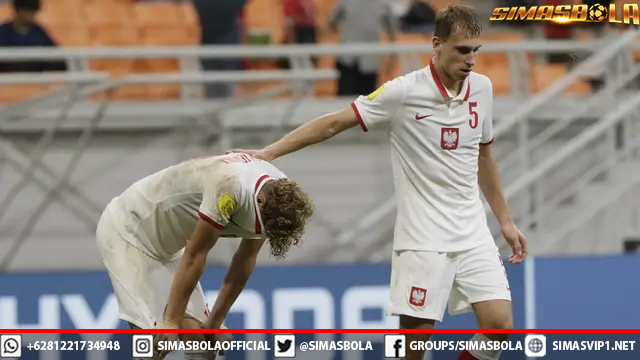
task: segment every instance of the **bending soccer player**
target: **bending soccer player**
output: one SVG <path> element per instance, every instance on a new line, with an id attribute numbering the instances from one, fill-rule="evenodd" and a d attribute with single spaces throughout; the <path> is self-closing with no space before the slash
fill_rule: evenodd
<path id="1" fill-rule="evenodd" d="M 269 161 L 327 139 L 359 124 L 364 132 L 374 128 L 383 129 L 389 134 L 396 190 L 397 206 L 388 315 L 400 316 L 400 327 L 407 329 L 429 329 L 442 319 L 448 303 L 451 315 L 474 311 L 481 329 L 510 329 L 513 322 L 509 284 L 499 251 L 490 232 L 479 191 L 480 187 L 500 223 L 503 237 L 513 250 L 508 260 L 515 264 L 522 263 L 527 256 L 526 239 L 515 225 L 502 192 L 497 164 L 489 146 L 493 142 L 492 119 L 493 96 L 491 79 L 472 71 L 480 48 L 481 24 L 474 9 L 451 5 L 438 13 L 433 41 L 435 55 L 427 67 L 389 81 L 368 96 L 360 96 L 347 108 L 315 119 L 301 126 L 278 141 L 260 150 L 238 150 Z M 496 360 L 500 355 L 500 350 L 461 352 L 459 359 Z M 476 334 L 473 339 L 479 341 L 506 341 L 508 334 Z M 407 341 L 430 339 L 430 333 L 407 334 Z M 408 350 L 408 359 L 423 359 L 424 350 Z"/>
<path id="2" fill-rule="evenodd" d="M 245 154 L 229 154 L 222 156 L 193 159 L 160 171 L 137 182 L 109 203 L 100 220 L 97 229 L 97 244 L 104 264 L 108 271 L 118 303 L 120 319 L 128 322 L 132 328 L 204 329 L 219 329 L 233 304 L 243 289 L 254 269 L 259 252 L 265 242 L 269 243 L 273 257 L 283 258 L 291 247 L 299 244 L 307 222 L 313 213 L 313 205 L 301 188 L 270 163 Z M 210 314 L 199 280 L 204 270 L 208 253 L 221 237 L 238 237 L 242 240 L 232 259 L 218 296 Z M 185 351 L 185 360 L 214 359 L 216 353 L 206 351 Z M 210 341 L 204 334 L 180 334 L 182 340 Z M 179 334 L 160 334 L 155 340 L 176 340 Z M 218 341 L 231 340 L 229 334 L 218 334 L 211 340 Z M 163 358 L 168 351 L 162 351 L 157 354 Z"/>

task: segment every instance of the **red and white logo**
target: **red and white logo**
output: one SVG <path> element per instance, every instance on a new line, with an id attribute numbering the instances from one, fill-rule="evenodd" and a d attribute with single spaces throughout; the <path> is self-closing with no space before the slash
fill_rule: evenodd
<path id="1" fill-rule="evenodd" d="M 459 128 L 441 128 L 441 148 L 445 150 L 452 150 L 457 149 L 458 145 L 459 135 Z"/>
<path id="2" fill-rule="evenodd" d="M 425 305 L 426 299 L 426 293 L 427 293 L 426 289 L 416 287 L 412 287 L 411 289 L 410 296 L 410 301 L 409 299 L 410 304 L 415 306 L 419 306 L 421 307 Z"/>

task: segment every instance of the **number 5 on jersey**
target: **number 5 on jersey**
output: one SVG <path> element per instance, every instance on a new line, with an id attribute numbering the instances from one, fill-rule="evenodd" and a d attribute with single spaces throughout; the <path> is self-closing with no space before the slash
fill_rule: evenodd
<path id="1" fill-rule="evenodd" d="M 478 125 L 479 118 L 478 117 L 478 113 L 474 111 L 474 108 L 477 107 L 477 102 L 469 102 L 469 113 L 472 117 L 473 118 L 469 119 L 469 124 L 472 129 L 475 129 Z"/>

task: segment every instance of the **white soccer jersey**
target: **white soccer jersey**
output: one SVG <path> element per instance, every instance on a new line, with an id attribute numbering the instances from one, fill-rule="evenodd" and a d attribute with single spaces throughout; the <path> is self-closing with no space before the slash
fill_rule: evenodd
<path id="1" fill-rule="evenodd" d="M 195 227 L 198 218 L 202 218 L 216 227 L 223 230 L 222 235 L 229 237 L 261 237 L 263 225 L 257 202 L 257 196 L 263 185 L 270 180 L 287 177 L 281 171 L 268 162 L 257 159 L 245 154 L 230 154 L 221 156 L 206 157 L 189 160 L 167 168 L 138 181 L 113 201 L 109 208 L 120 231 L 127 241 L 148 251 L 151 255 L 166 258 L 175 255 L 185 246 Z"/>
<path id="2" fill-rule="evenodd" d="M 387 130 L 390 137 L 392 161 L 398 208 L 393 250 L 459 251 L 471 248 L 491 238 L 477 180 L 479 145 L 488 145 L 493 141 L 492 122 L 492 83 L 486 76 L 472 72 L 463 83 L 459 96 L 454 96 L 445 88 L 434 69 L 432 61 L 428 67 L 391 80 L 368 96 L 360 96 L 352 105 L 364 131 L 375 128 Z"/>

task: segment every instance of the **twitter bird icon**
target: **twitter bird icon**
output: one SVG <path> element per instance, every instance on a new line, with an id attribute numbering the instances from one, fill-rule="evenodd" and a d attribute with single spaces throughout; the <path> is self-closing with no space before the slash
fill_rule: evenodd
<path id="1" fill-rule="evenodd" d="M 291 334 L 289 335 L 285 335 L 279 334 L 281 335 L 274 335 L 274 357 L 279 358 L 294 358 L 296 352 L 295 335 Z"/>

